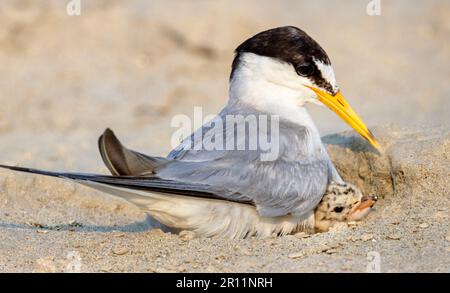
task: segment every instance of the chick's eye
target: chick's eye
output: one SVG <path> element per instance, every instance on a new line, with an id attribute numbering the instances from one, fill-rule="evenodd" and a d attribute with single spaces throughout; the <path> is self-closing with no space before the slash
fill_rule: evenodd
<path id="1" fill-rule="evenodd" d="M 338 213 L 342 212 L 344 208 L 342 207 L 335 207 L 333 211 L 337 213 Z"/>
<path id="2" fill-rule="evenodd" d="M 314 67 L 312 64 L 308 63 L 304 63 L 297 66 L 296 69 L 297 74 L 301 75 L 302 76 L 308 76 L 312 75 L 314 71 Z"/>

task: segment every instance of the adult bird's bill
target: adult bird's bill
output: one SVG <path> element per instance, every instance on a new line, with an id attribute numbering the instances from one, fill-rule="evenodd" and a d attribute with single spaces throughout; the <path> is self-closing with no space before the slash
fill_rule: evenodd
<path id="1" fill-rule="evenodd" d="M 306 86 L 316 93 L 319 99 L 322 103 L 328 107 L 333 111 L 342 119 L 347 123 L 356 131 L 362 136 L 375 148 L 379 151 L 382 149 L 372 133 L 348 103 L 343 96 L 340 91 L 333 95 L 315 87 L 306 85 Z"/>

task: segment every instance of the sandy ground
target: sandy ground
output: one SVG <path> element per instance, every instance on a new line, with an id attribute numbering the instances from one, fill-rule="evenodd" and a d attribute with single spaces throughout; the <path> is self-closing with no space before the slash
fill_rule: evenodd
<path id="1" fill-rule="evenodd" d="M 233 49 L 248 36 L 269 27 L 290 24 L 303 28 L 322 44 L 332 59 L 339 83 L 349 101 L 369 125 L 379 125 L 373 130 L 387 151 L 382 155 L 374 155 L 353 132 L 340 133 L 348 128 L 326 109 L 311 107 L 311 112 L 323 134 L 338 133 L 325 136 L 331 156 L 345 179 L 358 185 L 367 193 L 381 196 L 376 211 L 360 225 L 303 238 L 294 236 L 261 240 L 187 239 L 151 228 L 150 219 L 134 206 L 113 197 L 61 180 L 0 171 L 0 272 L 67 271 L 80 261 L 81 271 L 206 272 L 366 272 L 369 252 L 379 255 L 381 272 L 450 272 L 449 196 L 450 112 L 450 3 L 446 1 L 382 1 L 382 15 L 369 17 L 365 12 L 366 1 L 287 1 L 171 1 L 82 1 L 82 16 L 67 16 L 64 1 L 2 1 L 0 11 L 0 162 L 56 170 L 74 170 L 106 173 L 96 149 L 96 137 L 107 127 L 112 127 L 128 146 L 152 154 L 164 155 L 170 150 L 171 118 L 177 114 L 193 115 L 193 106 L 203 106 L 205 115 L 217 112 L 226 101 L 227 83 Z"/>

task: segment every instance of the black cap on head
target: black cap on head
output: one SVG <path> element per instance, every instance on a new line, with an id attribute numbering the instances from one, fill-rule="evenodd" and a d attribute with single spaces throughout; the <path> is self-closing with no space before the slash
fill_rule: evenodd
<path id="1" fill-rule="evenodd" d="M 287 63 L 291 64 L 299 75 L 309 78 L 315 85 L 333 93 L 333 88 L 329 82 L 323 77 L 314 60 L 319 61 L 330 66 L 331 62 L 326 53 L 319 44 L 303 31 L 293 26 L 285 26 L 264 31 L 259 33 L 243 42 L 235 51 L 235 57 L 232 66 L 231 79 L 240 62 L 240 58 L 243 53 L 253 53 L 262 56 L 271 57 Z"/>

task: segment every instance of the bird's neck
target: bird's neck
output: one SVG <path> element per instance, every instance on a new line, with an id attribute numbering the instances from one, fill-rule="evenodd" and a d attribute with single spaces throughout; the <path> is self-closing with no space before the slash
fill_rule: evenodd
<path id="1" fill-rule="evenodd" d="M 237 109 L 242 108 L 250 108 L 260 113 L 279 116 L 280 122 L 284 121 L 298 125 L 300 127 L 307 129 L 311 139 L 317 144 L 322 145 L 319 132 L 299 97 L 299 92 L 264 79 L 250 71 L 248 72 L 243 68 L 236 73 L 230 82 L 228 107 Z"/>
<path id="2" fill-rule="evenodd" d="M 290 104 L 276 103 L 274 99 L 261 98 L 261 95 L 265 95 L 268 93 L 255 90 L 242 93 L 238 93 L 232 90 L 230 93 L 230 99 L 227 108 L 227 114 L 236 113 L 243 115 L 247 113 L 252 114 L 256 113 L 271 116 L 278 116 L 280 135 L 289 135 L 287 136 L 297 135 L 302 138 L 300 143 L 301 149 L 297 149 L 295 145 L 291 145 L 293 152 L 289 157 L 293 159 L 300 157 L 309 160 L 322 160 L 327 158 L 326 150 L 321 140 L 320 133 L 312 120 L 308 112 L 304 107 L 294 104 Z M 288 131 L 293 130 L 293 132 Z"/>

